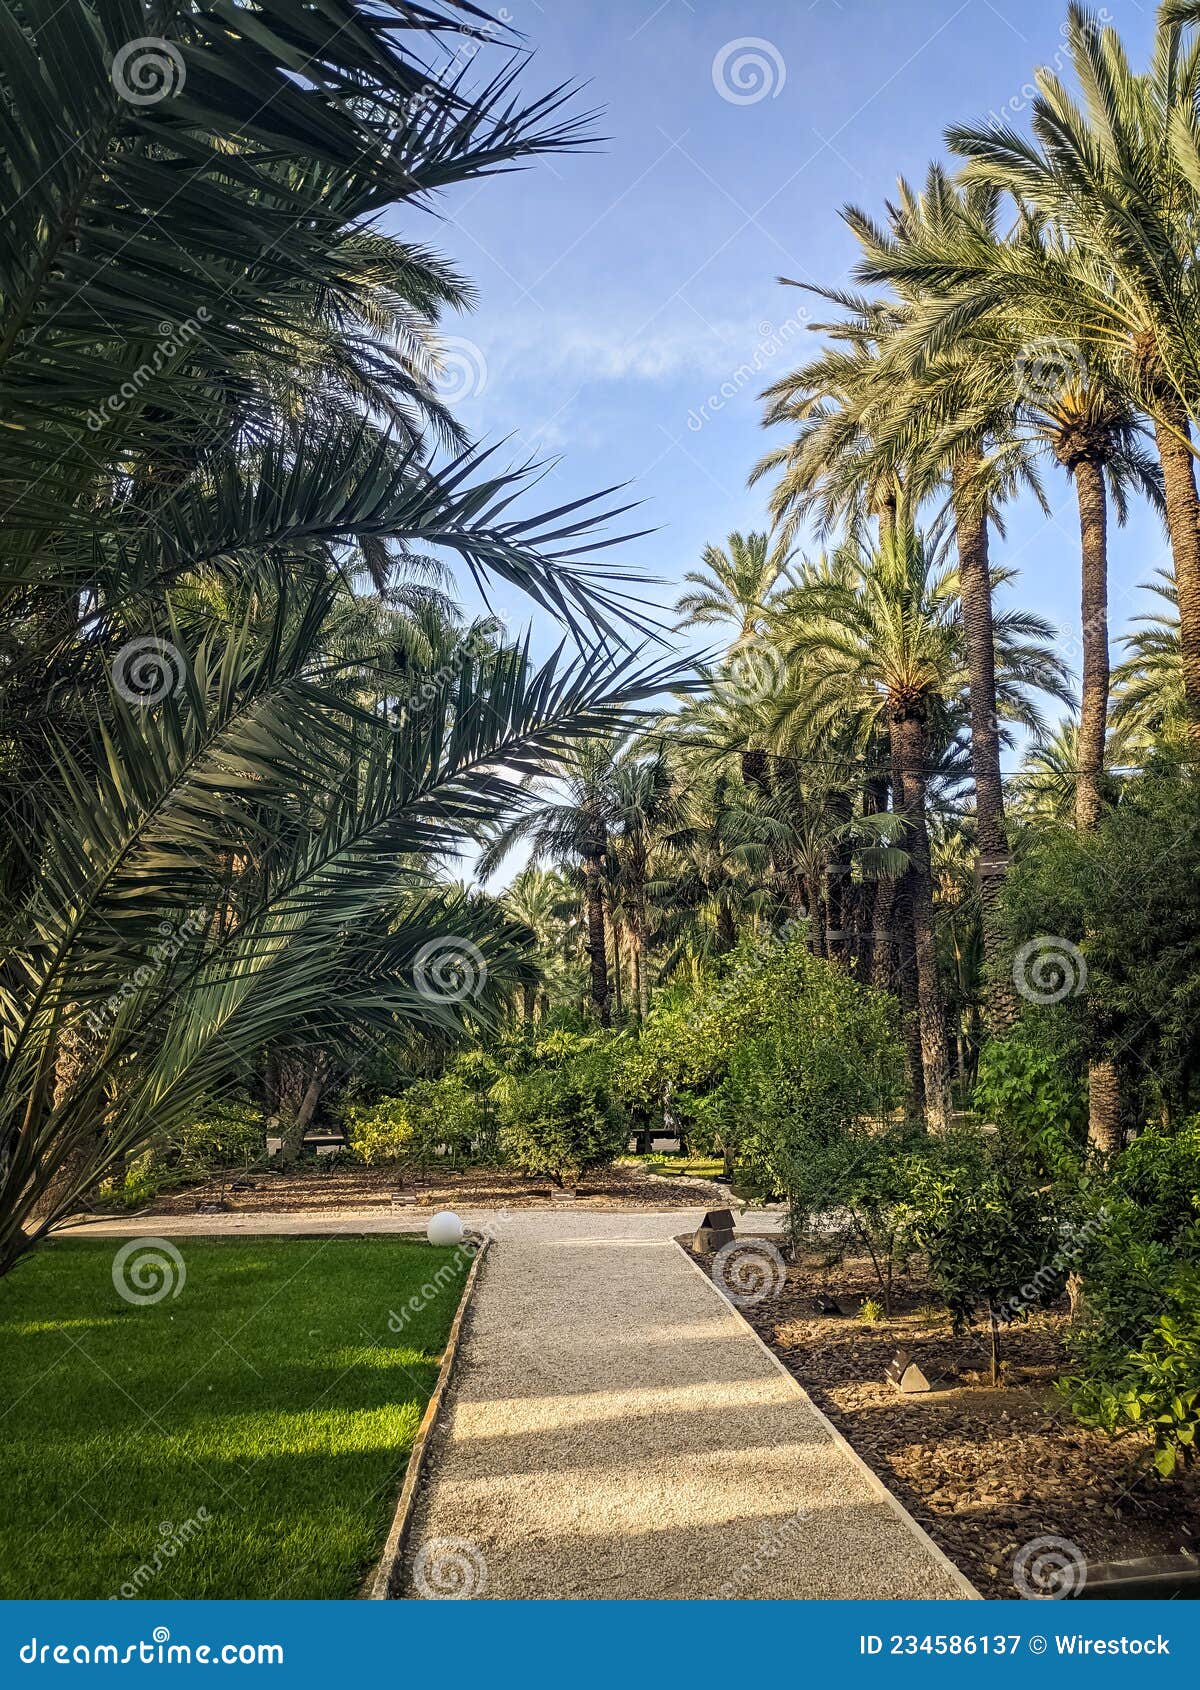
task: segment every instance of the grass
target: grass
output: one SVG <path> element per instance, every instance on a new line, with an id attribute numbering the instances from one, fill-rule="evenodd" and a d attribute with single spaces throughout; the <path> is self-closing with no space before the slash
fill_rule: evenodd
<path id="1" fill-rule="evenodd" d="M 124 1299 L 113 1284 L 117 1240 L 61 1240 L 40 1251 L 0 1282 L 0 1497 L 0 1597 L 346 1598 L 353 1596 L 383 1542 L 417 1429 L 432 1389 L 469 1264 L 459 1252 L 396 1239 L 178 1240 L 186 1277 L 178 1294 L 139 1306 Z"/>
<path id="2" fill-rule="evenodd" d="M 633 1155 L 620 1159 L 625 1163 L 642 1165 L 648 1172 L 667 1176 L 682 1174 L 699 1178 L 711 1179 L 725 1171 L 721 1158 L 697 1155 L 684 1155 L 678 1152 L 658 1152 L 647 1155 Z"/>

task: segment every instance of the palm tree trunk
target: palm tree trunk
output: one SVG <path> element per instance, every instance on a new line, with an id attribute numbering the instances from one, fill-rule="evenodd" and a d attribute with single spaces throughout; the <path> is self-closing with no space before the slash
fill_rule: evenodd
<path id="1" fill-rule="evenodd" d="M 918 1009 L 926 1103 L 926 1119 L 932 1131 L 942 1131 L 948 1124 L 948 1081 L 949 1067 L 945 1021 L 938 981 L 934 933 L 932 884 L 925 790 L 925 734 L 923 721 L 913 714 L 893 718 L 892 741 L 897 764 L 897 784 L 905 814 L 908 841 L 913 931 L 917 967 Z"/>
<path id="2" fill-rule="evenodd" d="M 1082 690 L 1076 778 L 1075 820 L 1078 831 L 1094 832 L 1100 822 L 1110 674 L 1107 605 L 1107 498 L 1102 465 L 1085 459 L 1074 470 L 1080 517 L 1082 569 Z M 1104 1154 L 1119 1146 L 1121 1107 L 1119 1071 L 1111 1059 L 1092 1057 L 1089 1062 L 1089 1107 L 1088 1142 Z"/>
<path id="3" fill-rule="evenodd" d="M 644 1024 L 649 1017 L 649 983 L 646 956 L 646 943 L 644 925 L 639 921 L 635 934 L 635 963 L 639 1019 Z"/>
<path id="4" fill-rule="evenodd" d="M 913 1110 L 918 1116 L 924 1117 L 926 1108 L 924 1066 L 919 1013 L 917 956 L 914 932 L 911 878 L 906 870 L 893 884 L 894 892 L 892 915 L 892 944 L 889 950 L 891 974 L 880 983 L 899 996 L 906 1065 Z"/>
<path id="5" fill-rule="evenodd" d="M 831 850 L 827 867 L 827 949 L 829 957 L 845 966 L 849 964 L 851 934 L 850 927 L 851 865 L 849 858 L 848 829 L 853 816 L 853 802 L 849 792 L 836 789 L 828 794 L 826 807 L 839 825 L 838 841 Z"/>
<path id="6" fill-rule="evenodd" d="M 987 519 L 973 486 L 982 461 L 982 453 L 976 450 L 958 460 L 952 473 L 964 638 L 969 687 L 972 767 L 975 787 L 981 911 L 985 960 L 989 964 L 986 1011 L 994 1029 L 1010 1025 L 1015 1012 L 1012 992 L 999 965 L 1002 942 L 997 920 L 997 906 L 1009 860 L 1001 773 L 995 671 L 995 655 Z"/>
<path id="7" fill-rule="evenodd" d="M 1200 754 L 1200 502 L 1197 497 L 1193 454 L 1186 443 L 1190 436 L 1190 422 L 1182 406 L 1169 401 L 1162 421 L 1155 420 L 1155 440 L 1163 472 L 1167 525 L 1173 557 L 1179 608 L 1181 658 L 1189 741 L 1194 754 Z"/>
<path id="8" fill-rule="evenodd" d="M 810 945 L 813 955 L 824 958 L 827 954 L 827 949 L 822 910 L 821 880 L 815 875 L 811 875 L 806 878 Z"/>
<path id="9" fill-rule="evenodd" d="M 623 993 L 622 966 L 620 945 L 621 939 L 621 929 L 617 920 L 614 916 L 611 921 L 613 952 L 613 967 L 612 976 L 613 982 L 615 1015 L 618 1026 L 623 1022 Z"/>
<path id="10" fill-rule="evenodd" d="M 601 1025 L 607 1027 L 610 1023 L 605 921 L 602 878 L 603 866 L 601 855 L 588 855 L 583 864 L 585 880 L 591 1005 Z"/>
<path id="11" fill-rule="evenodd" d="M 880 878 L 875 886 L 870 917 L 872 923 L 870 983 L 876 988 L 891 991 L 895 989 L 894 926 L 898 887 L 897 878 L 891 874 Z"/>
<path id="12" fill-rule="evenodd" d="M 1088 1070 L 1089 1102 L 1088 1141 L 1098 1152 L 1108 1154 L 1121 1148 L 1122 1141 L 1120 1076 L 1116 1063 L 1108 1058 L 1095 1058 L 1090 1061 Z"/>
<path id="13" fill-rule="evenodd" d="M 1110 677 L 1107 593 L 1107 497 L 1102 464 L 1087 458 L 1076 465 L 1074 477 L 1080 517 L 1082 574 L 1082 685 L 1075 806 L 1076 827 L 1081 831 L 1092 831 L 1100 820 Z"/>

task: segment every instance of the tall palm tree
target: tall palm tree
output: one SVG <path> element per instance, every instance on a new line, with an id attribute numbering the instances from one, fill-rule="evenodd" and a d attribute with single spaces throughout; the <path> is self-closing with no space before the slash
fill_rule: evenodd
<path id="1" fill-rule="evenodd" d="M 676 771 L 661 743 L 646 753 L 635 744 L 618 758 L 613 773 L 615 836 L 613 846 L 618 892 L 631 935 L 634 984 L 639 1018 L 644 1022 L 650 1010 L 650 972 L 648 950 L 650 922 L 647 888 L 652 877 L 654 856 L 663 839 L 682 825 L 685 812 L 683 795 Z"/>
<path id="2" fill-rule="evenodd" d="M 1032 141 L 1010 129 L 957 127 L 947 134 L 950 147 L 964 158 L 967 181 L 1014 196 L 1021 216 L 1046 230 L 1046 238 L 998 250 L 964 222 L 927 247 L 913 246 L 907 271 L 914 286 L 937 285 L 921 311 L 921 330 L 933 347 L 971 322 L 984 333 L 996 313 L 1021 323 L 1030 348 L 1065 344 L 1150 416 L 1163 477 L 1167 521 L 1180 595 L 1184 682 L 1191 741 L 1200 749 L 1200 521 L 1191 420 L 1200 410 L 1200 280 L 1194 258 L 1199 176 L 1194 128 L 1200 61 L 1190 29 L 1200 18 L 1200 8 L 1186 0 L 1169 0 L 1160 7 L 1151 59 L 1146 73 L 1135 73 L 1116 33 L 1078 4 L 1070 5 L 1065 33 L 1068 53 L 1082 92 L 1077 102 L 1051 70 L 1040 70 L 1031 110 Z"/>
<path id="3" fill-rule="evenodd" d="M 943 567 L 912 525 L 906 522 L 888 530 L 880 546 L 863 554 L 856 582 L 813 582 L 784 597 L 778 613 L 803 678 L 803 688 L 791 708 L 814 735 L 842 732 L 849 719 L 863 740 L 885 729 L 891 749 L 897 805 L 904 821 L 918 988 L 918 1019 L 927 1114 L 931 1126 L 944 1127 L 948 1118 L 948 1069 L 945 1023 L 937 974 L 927 801 L 936 748 L 954 738 L 969 689 L 957 574 Z M 1031 725 L 1039 720 L 1026 694 L 1030 686 L 1061 695 L 1066 690 L 1061 663 L 1046 650 L 1050 629 L 1039 619 L 1010 612 L 997 619 L 997 710 Z"/>
<path id="4" fill-rule="evenodd" d="M 624 735 L 588 737 L 566 747 L 552 774 L 541 774 L 532 782 L 527 803 L 521 813 L 489 833 L 480 856 L 479 871 L 486 878 L 495 872 L 518 844 L 527 844 L 535 858 L 582 869 L 592 1011 L 602 1027 L 611 1024 L 610 988 L 607 949 L 605 886 L 612 833 L 620 815 L 615 772 Z"/>

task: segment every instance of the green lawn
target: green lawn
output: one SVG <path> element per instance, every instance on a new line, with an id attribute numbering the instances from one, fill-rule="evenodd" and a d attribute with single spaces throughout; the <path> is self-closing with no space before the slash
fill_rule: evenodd
<path id="1" fill-rule="evenodd" d="M 121 1298 L 113 1283 L 118 1240 L 56 1241 L 0 1281 L 0 1590 L 2 1598 L 127 1596 L 261 1598 L 351 1597 L 383 1543 L 416 1431 L 433 1385 L 469 1263 L 455 1251 L 394 1239 L 184 1240 L 176 1240 L 187 1273 L 180 1294 L 138 1307 Z M 404 1319 L 399 1332 L 388 1329 L 393 1310 Z M 426 1305 L 407 1314 L 410 1297 Z M 441 1290 L 429 1285 L 441 1268 Z"/>

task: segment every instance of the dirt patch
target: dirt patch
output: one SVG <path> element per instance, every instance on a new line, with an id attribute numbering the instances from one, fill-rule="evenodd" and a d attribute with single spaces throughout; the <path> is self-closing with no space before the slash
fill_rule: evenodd
<path id="1" fill-rule="evenodd" d="M 851 1260 L 826 1278 L 816 1264 L 789 1267 L 780 1293 L 741 1311 L 821 1408 L 926 1530 L 987 1598 L 1014 1598 L 1013 1561 L 1022 1547 L 1040 1537 L 1065 1538 L 1080 1549 L 1089 1564 L 1196 1547 L 1200 1539 L 1200 1474 L 1165 1485 L 1145 1469 L 1147 1442 L 1131 1438 L 1114 1441 L 1076 1425 L 1053 1385 L 1069 1364 L 1063 1340 L 1067 1317 L 1064 1304 L 1004 1332 L 1005 1382 L 1001 1389 L 989 1387 L 987 1338 L 981 1331 L 956 1338 L 929 1285 L 914 1277 L 897 1291 L 893 1316 L 870 1325 L 852 1313 L 833 1316 L 816 1312 L 826 1296 L 851 1309 L 879 1293 L 867 1262 Z M 909 1350 L 934 1387 L 927 1396 L 902 1396 L 885 1378 L 885 1369 L 899 1346 Z M 708 1272 L 713 1257 L 692 1253 Z"/>
<path id="2" fill-rule="evenodd" d="M 142 1213 L 171 1215 L 213 1212 L 329 1214 L 344 1211 L 391 1210 L 393 1193 L 415 1199 L 411 1206 L 419 1211 L 447 1208 L 549 1208 L 554 1201 L 549 1184 L 506 1170 L 490 1168 L 446 1169 L 385 1168 L 337 1165 L 324 1169 L 307 1165 L 290 1172 L 268 1170 L 222 1176 L 177 1192 L 159 1195 Z M 714 1201 L 703 1186 L 647 1173 L 637 1167 L 620 1166 L 594 1172 L 579 1183 L 576 1208 L 630 1207 L 634 1209 L 695 1208 Z"/>

